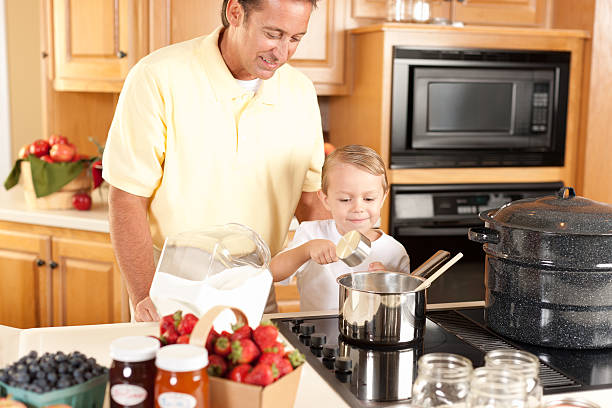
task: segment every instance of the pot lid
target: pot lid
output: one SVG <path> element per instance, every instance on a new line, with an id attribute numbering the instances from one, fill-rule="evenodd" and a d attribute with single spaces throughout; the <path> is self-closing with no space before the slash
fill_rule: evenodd
<path id="1" fill-rule="evenodd" d="M 612 205 L 595 201 L 576 195 L 573 187 L 564 187 L 555 195 L 517 200 L 509 203 L 499 208 L 485 211 L 480 214 L 480 218 L 486 221 L 491 221 L 505 226 L 552 233 L 584 235 L 612 235 Z"/>

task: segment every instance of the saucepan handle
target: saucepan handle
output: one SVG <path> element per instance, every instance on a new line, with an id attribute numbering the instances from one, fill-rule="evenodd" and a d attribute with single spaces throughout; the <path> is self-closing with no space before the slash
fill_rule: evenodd
<path id="1" fill-rule="evenodd" d="M 474 227 L 469 229 L 468 234 L 468 238 L 473 241 L 481 243 L 486 243 L 497 244 L 500 240 L 498 231 L 489 228 L 483 227 Z"/>

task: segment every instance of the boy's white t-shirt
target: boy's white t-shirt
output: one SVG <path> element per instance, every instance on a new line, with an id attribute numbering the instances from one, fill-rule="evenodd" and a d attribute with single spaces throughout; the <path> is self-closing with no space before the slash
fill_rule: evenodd
<path id="1" fill-rule="evenodd" d="M 367 271 L 370 263 L 375 262 L 381 262 L 390 271 L 410 273 L 409 257 L 402 244 L 383 232 L 381 236 L 371 243 L 371 251 L 369 255 L 360 265 L 351 268 L 340 260 L 336 262 L 324 265 L 320 265 L 311 259 L 305 263 L 296 271 L 297 277 L 297 285 L 300 296 L 300 311 L 338 310 L 339 304 L 339 291 L 336 278 L 346 273 L 362 271 Z M 295 248 L 313 239 L 327 239 L 337 244 L 341 237 L 334 220 L 305 221 L 300 224 L 296 230 L 294 237 L 287 250 Z"/>

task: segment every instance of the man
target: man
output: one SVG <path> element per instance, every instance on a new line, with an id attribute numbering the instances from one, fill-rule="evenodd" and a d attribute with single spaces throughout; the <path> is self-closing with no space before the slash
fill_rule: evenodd
<path id="1" fill-rule="evenodd" d="M 328 217 L 315 195 L 320 186 L 320 172 L 324 157 L 320 115 L 313 85 L 305 76 L 285 63 L 290 59 L 306 32 L 310 15 L 316 0 L 225 0 L 222 8 L 223 26 L 207 36 L 166 47 L 147 56 L 132 68 L 125 82 L 108 136 L 103 161 L 103 176 L 111 185 L 109 200 L 111 238 L 120 268 L 124 276 L 137 321 L 148 321 L 160 319 L 148 295 L 155 269 L 154 247 L 159 251 L 166 236 L 204 226 L 236 222 L 245 224 L 256 230 L 268 244 L 273 255 L 281 249 L 293 214 L 300 220 Z"/>

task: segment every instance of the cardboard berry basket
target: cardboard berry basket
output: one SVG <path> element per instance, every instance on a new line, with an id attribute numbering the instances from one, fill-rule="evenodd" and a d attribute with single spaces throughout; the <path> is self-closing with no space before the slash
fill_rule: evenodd
<path id="1" fill-rule="evenodd" d="M 209 377 L 210 391 L 210 408 L 240 408 L 244 407 L 257 408 L 293 408 L 302 371 L 302 365 L 298 368 L 269 385 L 265 387 L 241 383 L 218 377 Z M 237 320 L 248 324 L 248 320 L 241 310 L 225 306 L 215 306 L 201 317 L 191 333 L 190 343 L 201 347 L 205 347 L 206 340 L 216 318 L 223 312 L 228 309 L 232 310 Z"/>
<path id="2" fill-rule="evenodd" d="M 73 208 L 72 199 L 75 193 L 80 192 L 85 192 L 90 193 L 91 189 L 91 181 L 87 174 L 86 168 L 74 179 L 68 183 L 58 191 L 49 195 L 42 197 L 36 197 L 34 186 L 32 180 L 31 165 L 27 160 L 21 161 L 21 181 L 24 191 L 25 200 L 27 205 L 30 209 L 36 209 L 45 210 L 56 209 L 60 210 Z"/>

